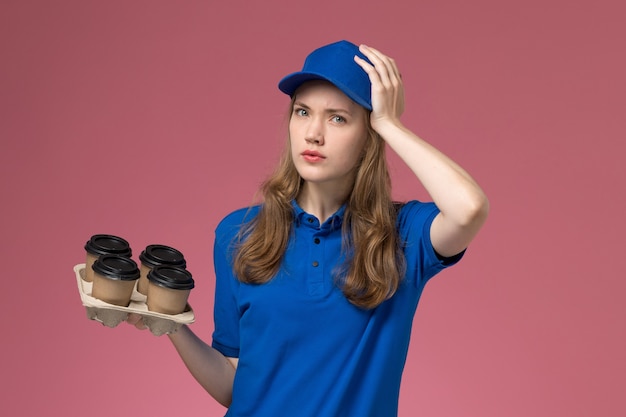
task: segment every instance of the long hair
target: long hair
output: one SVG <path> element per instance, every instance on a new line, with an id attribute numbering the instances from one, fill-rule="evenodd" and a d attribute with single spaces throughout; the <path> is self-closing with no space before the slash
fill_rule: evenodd
<path id="1" fill-rule="evenodd" d="M 342 230 L 342 249 L 347 259 L 335 272 L 335 278 L 347 299 L 356 306 L 367 309 L 374 308 L 393 295 L 397 289 L 404 271 L 404 259 L 396 229 L 397 206 L 391 200 L 391 183 L 385 155 L 385 142 L 371 127 L 368 114 L 366 121 L 368 128 L 368 136 L 361 159 L 357 166 L 353 188 L 347 199 Z M 261 190 L 264 200 L 257 216 L 246 224 L 240 232 L 234 260 L 234 271 L 240 281 L 253 284 L 266 283 L 278 273 L 291 234 L 294 215 L 291 203 L 298 195 L 303 181 L 296 169 L 292 159 L 290 141 L 288 141 L 276 169 L 262 185 Z"/>

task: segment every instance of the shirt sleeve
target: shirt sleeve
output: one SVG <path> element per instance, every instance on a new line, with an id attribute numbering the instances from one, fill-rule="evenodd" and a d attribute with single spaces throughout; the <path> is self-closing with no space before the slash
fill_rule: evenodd
<path id="1" fill-rule="evenodd" d="M 234 275 L 232 267 L 232 233 L 224 233 L 225 225 L 220 225 L 216 231 L 216 236 L 214 246 L 214 264 L 216 280 L 214 307 L 214 327 L 212 346 L 227 357 L 239 357 L 240 340 L 239 335 L 239 323 L 240 317 L 237 296 L 240 283 Z"/>
<path id="2" fill-rule="evenodd" d="M 398 230 L 406 261 L 406 278 L 418 285 L 423 285 L 431 278 L 442 270 L 455 264 L 463 257 L 464 251 L 453 257 L 446 258 L 438 256 L 433 247 L 430 236 L 430 229 L 434 219 L 440 211 L 434 203 L 425 203 L 417 201 L 408 201 L 400 210 L 398 216 Z"/>

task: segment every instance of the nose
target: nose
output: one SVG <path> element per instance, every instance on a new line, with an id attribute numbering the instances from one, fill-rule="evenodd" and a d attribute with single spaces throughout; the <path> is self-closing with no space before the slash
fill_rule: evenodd
<path id="1" fill-rule="evenodd" d="M 313 143 L 317 145 L 323 145 L 324 141 L 324 130 L 322 121 L 318 119 L 311 119 L 307 127 L 305 134 L 305 139 L 307 143 Z"/>

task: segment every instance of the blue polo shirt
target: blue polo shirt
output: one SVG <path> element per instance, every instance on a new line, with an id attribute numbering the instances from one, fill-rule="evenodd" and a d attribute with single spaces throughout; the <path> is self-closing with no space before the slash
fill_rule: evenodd
<path id="1" fill-rule="evenodd" d="M 364 310 L 349 303 L 333 280 L 333 270 L 343 261 L 341 247 L 343 208 L 322 224 L 294 203 L 295 219 L 293 231 L 280 272 L 267 284 L 255 285 L 240 283 L 232 272 L 233 241 L 242 225 L 258 214 L 259 206 L 235 211 L 222 220 L 216 230 L 214 257 L 216 277 L 213 347 L 226 356 L 239 358 L 233 389 L 232 403 L 226 415 L 232 417 L 254 416 L 259 417 L 389 417 L 397 415 L 400 381 L 408 349 L 413 317 L 424 286 L 429 279 L 444 268 L 457 262 L 461 256 L 443 261 L 434 252 L 430 239 L 430 225 L 439 211 L 434 204 L 411 201 L 403 206 L 399 212 L 397 224 L 407 263 L 406 276 L 394 296 L 374 309 Z"/>

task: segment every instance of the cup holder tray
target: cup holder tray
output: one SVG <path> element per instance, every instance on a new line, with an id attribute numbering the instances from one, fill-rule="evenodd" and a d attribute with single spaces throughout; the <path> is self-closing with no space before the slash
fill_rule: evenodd
<path id="1" fill-rule="evenodd" d="M 171 315 L 149 311 L 146 304 L 146 296 L 137 291 L 136 286 L 132 294 L 130 303 L 128 307 L 114 305 L 92 297 L 92 283 L 84 280 L 86 263 L 74 265 L 74 271 L 76 276 L 79 293 L 82 303 L 86 308 L 88 319 L 100 322 L 105 326 L 113 328 L 126 319 L 129 313 L 135 313 L 141 315 L 146 326 L 154 335 L 158 336 L 175 332 L 184 324 L 192 324 L 195 320 L 194 313 L 188 303 L 184 312 L 176 315 Z"/>

